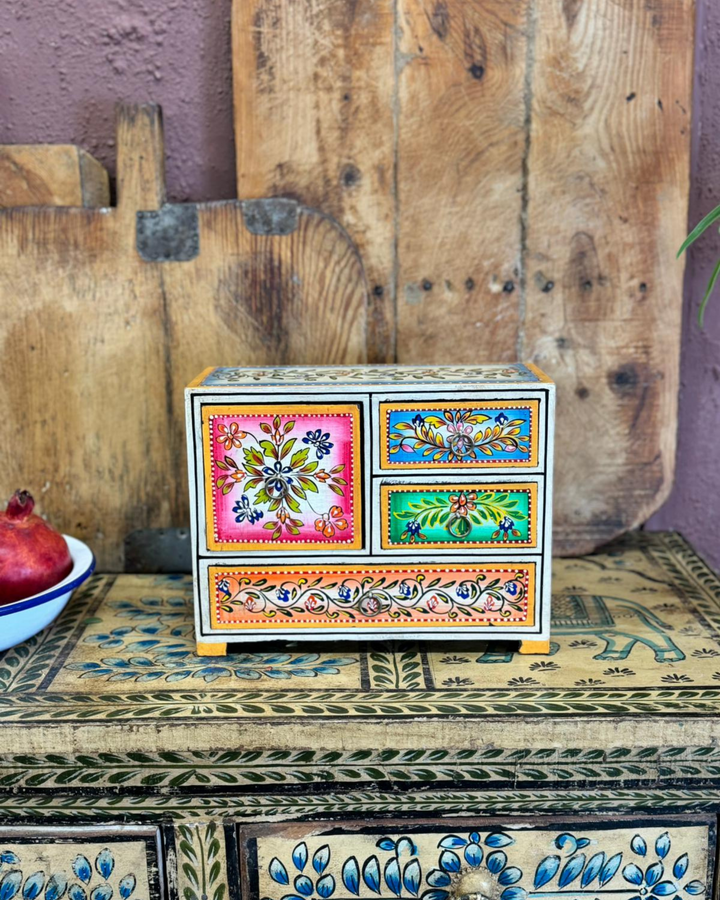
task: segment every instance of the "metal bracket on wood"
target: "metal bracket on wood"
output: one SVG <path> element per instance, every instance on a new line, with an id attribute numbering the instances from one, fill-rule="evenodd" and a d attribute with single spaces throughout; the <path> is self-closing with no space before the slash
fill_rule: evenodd
<path id="1" fill-rule="evenodd" d="M 198 256 L 200 247 L 197 205 L 191 204 L 165 204 L 158 210 L 136 212 L 136 242 L 137 250 L 142 259 L 149 262 L 179 262 L 191 260 Z"/>
<path id="2" fill-rule="evenodd" d="M 190 573 L 192 569 L 192 554 L 190 534 L 188 528 L 168 528 L 162 529 L 146 528 L 136 530 L 127 535 L 124 546 L 124 572 L 135 574 L 161 574 Z"/>
<path id="3" fill-rule="evenodd" d="M 284 198 L 269 198 L 267 199 L 247 200 L 240 202 L 245 226 L 250 233 L 258 235 L 289 235 L 297 229 L 300 205 L 296 201 Z"/>

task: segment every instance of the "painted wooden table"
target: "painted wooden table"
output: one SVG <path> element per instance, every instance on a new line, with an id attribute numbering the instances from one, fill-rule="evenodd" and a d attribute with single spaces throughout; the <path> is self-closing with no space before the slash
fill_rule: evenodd
<path id="1" fill-rule="evenodd" d="M 347 900 L 359 898 L 530 900 L 611 897 L 615 900 L 710 897 L 714 877 L 716 820 L 720 794 L 720 582 L 678 536 L 638 534 L 596 556 L 555 562 L 551 655 L 521 658 L 500 644 L 263 644 L 216 661 L 195 656 L 188 576 L 97 576 L 79 592 L 55 627 L 0 657 L 0 900 L 156 900 Z"/>

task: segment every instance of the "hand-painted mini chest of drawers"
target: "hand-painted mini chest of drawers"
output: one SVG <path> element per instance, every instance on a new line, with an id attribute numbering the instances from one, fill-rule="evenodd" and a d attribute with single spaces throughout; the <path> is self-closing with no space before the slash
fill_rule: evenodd
<path id="1" fill-rule="evenodd" d="M 529 363 L 464 367 L 391 367 L 210 368 L 187 387 L 186 402 L 196 594 L 196 634 L 200 653 L 223 656 L 228 641 L 276 638 L 395 637 L 492 638 L 521 639 L 524 652 L 546 652 L 549 637 L 551 498 L 554 406 L 554 384 Z"/>

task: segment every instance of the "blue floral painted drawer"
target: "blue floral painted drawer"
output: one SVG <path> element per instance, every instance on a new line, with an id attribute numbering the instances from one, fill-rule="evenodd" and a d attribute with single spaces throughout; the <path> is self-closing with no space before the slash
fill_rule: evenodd
<path id="1" fill-rule="evenodd" d="M 164 893 L 161 882 L 162 849 L 159 830 L 154 827 L 130 826 L 122 829 L 112 826 L 105 828 L 89 827 L 52 829 L 25 827 L 0 828 L 0 896 L 5 900 L 93 900 L 162 900 Z"/>
<path id="2" fill-rule="evenodd" d="M 378 439 L 378 469 L 385 471 L 402 471 L 516 469 L 544 469 L 546 448 L 542 401 L 536 397 L 505 399 L 493 399 L 471 394 L 464 395 L 454 394 L 431 399 L 419 399 L 415 396 L 378 402 L 376 412 Z"/>
<path id="3" fill-rule="evenodd" d="M 646 900 L 711 898 L 714 873 L 715 823 L 709 817 L 658 818 L 627 821 L 594 819 L 511 821 L 494 822 L 483 819 L 427 824 L 393 823 L 368 825 L 354 822 L 336 823 L 327 829 L 292 827 L 248 831 L 240 834 L 243 896 L 249 900 L 344 900 L 351 898 L 442 900 L 554 900 L 565 897 L 575 900 Z"/>
<path id="4" fill-rule="evenodd" d="M 198 653 L 224 656 L 229 642 L 298 637 L 305 640 L 364 637 L 426 638 L 434 632 L 451 638 L 520 639 L 522 653 L 549 652 L 551 511 L 554 384 L 533 365 L 507 364 L 465 367 L 219 368 L 206 371 L 187 388 L 186 399 Z"/>

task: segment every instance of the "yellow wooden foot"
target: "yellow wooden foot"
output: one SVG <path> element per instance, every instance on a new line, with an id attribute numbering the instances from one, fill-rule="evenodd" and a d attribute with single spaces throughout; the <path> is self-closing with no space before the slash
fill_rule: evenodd
<path id="1" fill-rule="evenodd" d="M 197 642 L 197 647 L 196 651 L 198 656 L 207 657 L 223 656 L 227 655 L 227 643 L 215 643 Z"/>
<path id="2" fill-rule="evenodd" d="M 532 641 L 524 640 L 520 642 L 519 653 L 522 654 L 549 654 L 550 650 L 550 641 Z"/>

